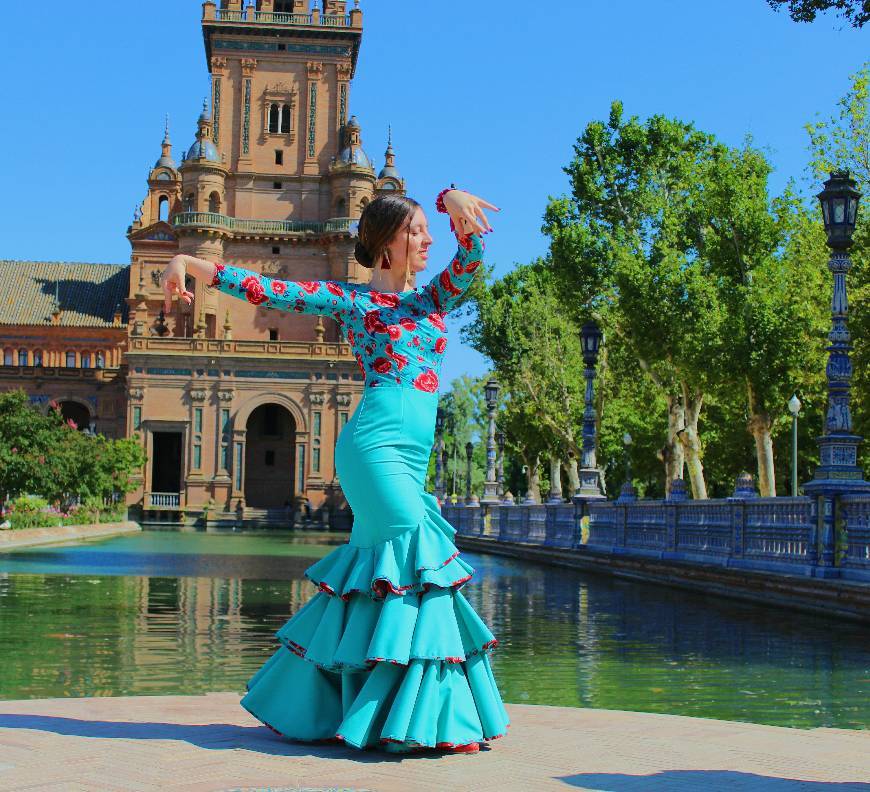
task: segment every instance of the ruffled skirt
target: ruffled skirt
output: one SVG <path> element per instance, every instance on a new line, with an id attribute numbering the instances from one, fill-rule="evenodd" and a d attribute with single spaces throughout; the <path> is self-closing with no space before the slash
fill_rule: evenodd
<path id="1" fill-rule="evenodd" d="M 304 575 L 318 586 L 318 592 L 277 631 L 278 648 L 249 681 L 241 705 L 264 724 L 289 739 L 304 741 L 336 740 L 360 749 L 376 747 L 392 752 L 422 747 L 447 748 L 504 736 L 510 723 L 492 672 L 489 655 L 498 642 L 460 590 L 475 572 L 460 556 L 454 542 L 455 530 L 441 515 L 436 498 L 423 490 L 432 445 L 437 395 L 410 388 L 379 385 L 365 390 L 361 403 L 343 429 L 336 447 L 336 469 L 354 516 L 350 540 L 308 568 Z"/>

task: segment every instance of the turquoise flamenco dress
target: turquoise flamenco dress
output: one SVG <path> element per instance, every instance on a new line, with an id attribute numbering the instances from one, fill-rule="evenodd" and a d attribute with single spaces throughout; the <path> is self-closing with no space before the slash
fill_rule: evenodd
<path id="1" fill-rule="evenodd" d="M 460 556 L 454 542 L 456 531 L 441 514 L 438 500 L 423 487 L 433 445 L 439 372 L 447 341 L 443 316 L 460 300 L 481 262 L 485 243 L 479 234 L 456 236 L 460 246 L 450 264 L 425 286 L 398 293 L 379 292 L 363 284 L 334 281 L 281 281 L 226 264 L 216 264 L 211 286 L 257 305 L 302 313 L 329 315 L 339 323 L 365 377 L 362 399 L 336 441 L 336 471 L 354 517 L 349 541 L 306 569 L 304 574 L 319 590 L 275 633 L 280 646 L 248 682 L 240 705 L 272 730 L 296 742 L 342 742 L 354 748 L 404 752 L 427 747 L 449 749 L 492 740 L 505 734 L 510 722 L 494 678 L 489 656 L 498 641 L 460 590 L 475 572 Z"/>

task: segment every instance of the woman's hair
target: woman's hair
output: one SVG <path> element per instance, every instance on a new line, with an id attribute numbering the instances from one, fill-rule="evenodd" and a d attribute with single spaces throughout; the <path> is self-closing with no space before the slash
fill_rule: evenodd
<path id="1" fill-rule="evenodd" d="M 373 268 L 380 260 L 384 250 L 405 221 L 419 208 L 420 204 L 412 198 L 389 194 L 377 197 L 365 206 L 358 221 L 358 237 L 353 254 L 358 262 L 368 268 Z"/>

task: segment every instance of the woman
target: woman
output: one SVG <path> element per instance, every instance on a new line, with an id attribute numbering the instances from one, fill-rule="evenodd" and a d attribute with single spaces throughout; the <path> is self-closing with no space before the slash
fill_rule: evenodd
<path id="1" fill-rule="evenodd" d="M 449 265 L 422 287 L 409 288 L 410 275 L 424 270 L 432 241 L 424 212 L 416 201 L 402 196 L 380 196 L 367 205 L 360 218 L 355 258 L 375 271 L 368 285 L 334 281 L 285 281 L 261 276 L 248 270 L 182 255 L 172 258 L 162 277 L 167 312 L 174 291 L 190 304 L 193 294 L 184 289 L 185 267 L 220 290 L 266 308 L 332 316 L 343 329 L 365 379 L 362 400 L 342 430 L 335 448 L 336 470 L 354 517 L 350 540 L 304 571 L 320 590 L 275 634 L 282 645 L 249 681 L 241 705 L 278 734 L 300 741 L 340 741 L 357 748 L 378 747 L 395 753 L 432 748 L 456 752 L 477 752 L 480 743 L 503 735 L 510 724 L 488 660 L 496 639 L 459 590 L 475 570 L 461 559 L 453 541 L 456 531 L 441 515 L 437 499 L 423 489 L 434 437 L 438 378 L 447 340 L 443 318 L 471 284 L 484 250 L 482 234 L 491 229 L 482 207 L 498 209 L 468 192 L 450 188 L 439 193 L 435 207 L 449 215 L 460 247 Z"/>

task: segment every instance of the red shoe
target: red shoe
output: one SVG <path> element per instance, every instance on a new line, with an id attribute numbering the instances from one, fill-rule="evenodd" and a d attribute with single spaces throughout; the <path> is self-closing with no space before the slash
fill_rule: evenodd
<path id="1" fill-rule="evenodd" d="M 479 752 L 480 747 L 478 742 L 471 742 L 473 743 L 464 744 L 451 747 L 446 749 L 448 752 L 457 753 L 472 753 Z"/>

